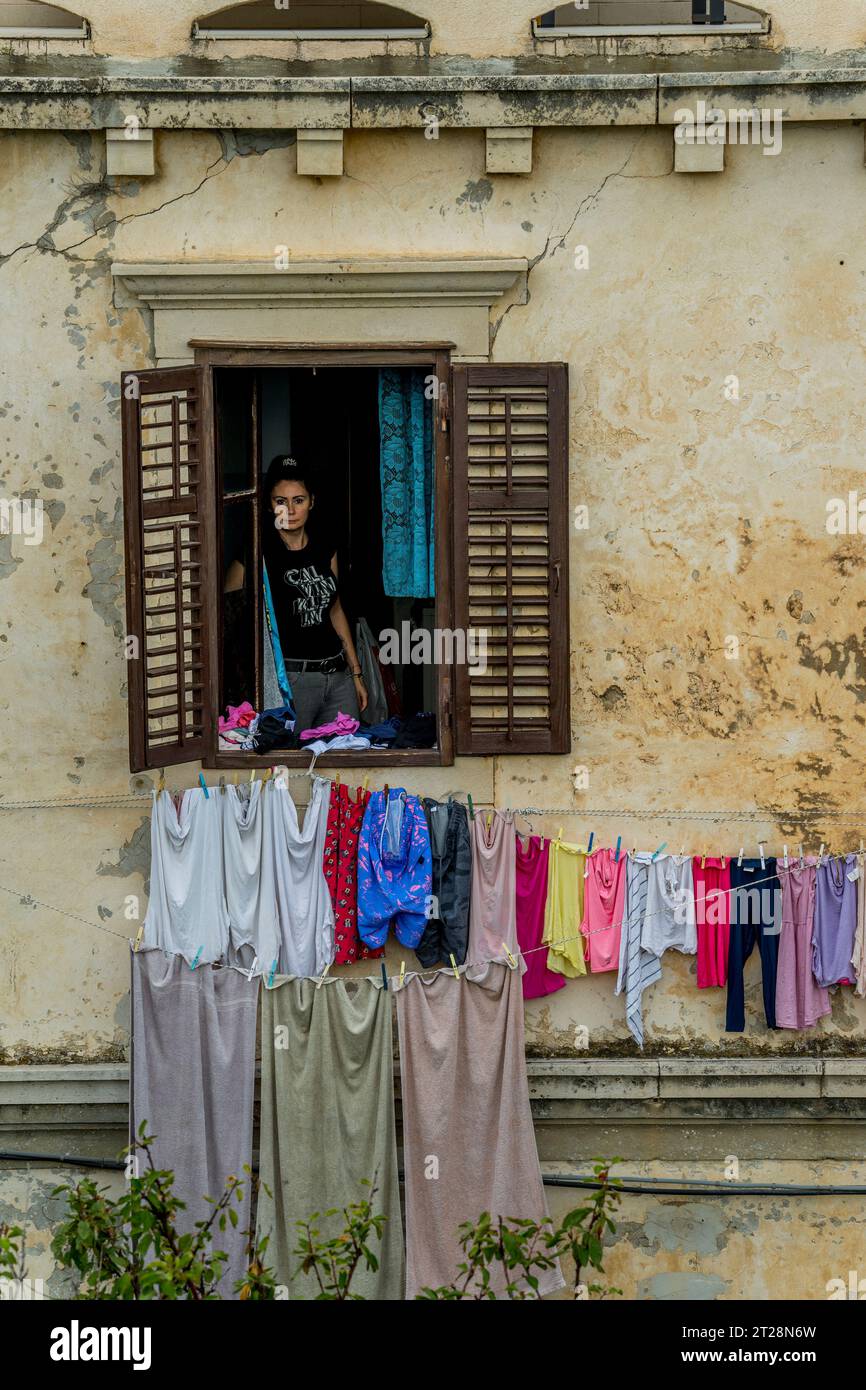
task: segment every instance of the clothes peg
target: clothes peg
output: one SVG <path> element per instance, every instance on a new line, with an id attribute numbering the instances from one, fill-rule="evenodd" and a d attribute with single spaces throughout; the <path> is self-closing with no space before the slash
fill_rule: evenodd
<path id="1" fill-rule="evenodd" d="M 487 829 L 489 833 L 492 825 L 493 817 L 493 812 L 488 812 L 487 819 Z"/>
<path id="2" fill-rule="evenodd" d="M 470 818 L 473 822 L 475 818 L 473 803 L 472 799 L 471 794 L 467 793 L 467 799 L 469 811 Z"/>
<path id="3" fill-rule="evenodd" d="M 804 866 L 803 845 L 799 843 L 799 852 L 800 868 L 802 869 Z"/>
<path id="4" fill-rule="evenodd" d="M 560 843 L 562 839 L 563 827 L 560 826 L 558 830 L 557 837 L 557 843 Z"/>
<path id="5" fill-rule="evenodd" d="M 225 795 L 226 791 L 226 784 L 224 776 L 220 776 L 219 781 L 219 787 L 221 795 Z"/>
<path id="6" fill-rule="evenodd" d="M 632 849 L 631 853 L 632 859 L 633 857 L 633 860 L 637 853 L 636 845 L 634 845 Z"/>
<path id="7" fill-rule="evenodd" d="M 165 789 L 165 770 L 161 768 L 158 782 L 157 795 L 157 800 Z"/>
<path id="8" fill-rule="evenodd" d="M 744 853 L 744 847 L 741 847 L 738 858 L 738 867 L 742 866 L 743 857 Z"/>
<path id="9" fill-rule="evenodd" d="M 824 854 L 825 847 L 824 842 L 821 842 L 819 852 L 818 860 L 820 864 Z"/>
<path id="10" fill-rule="evenodd" d="M 763 841 L 758 844 L 760 856 L 761 867 L 762 871 L 766 869 L 764 849 L 764 843 Z"/>
<path id="11" fill-rule="evenodd" d="M 254 955 L 254 959 L 249 970 L 247 974 L 248 982 L 251 982 L 253 974 L 258 963 L 258 957 Z"/>
<path id="12" fill-rule="evenodd" d="M 263 773 L 261 781 L 263 786 L 266 785 L 273 775 L 273 768 L 266 768 Z"/>
<path id="13" fill-rule="evenodd" d="M 272 964 L 269 974 L 268 983 L 268 989 L 273 987 L 278 957 L 275 957 Z"/>
<path id="14" fill-rule="evenodd" d="M 455 976 L 459 981 L 459 972 L 455 958 L 454 954 L 452 952 L 449 957 L 451 964 Z"/>
<path id="15" fill-rule="evenodd" d="M 326 978 L 330 969 L 330 962 L 325 965 L 325 966 L 321 976 L 316 983 L 316 990 L 320 989 Z"/>
<path id="16" fill-rule="evenodd" d="M 381 971 L 383 982 L 383 986 L 386 991 L 388 990 L 388 977 L 384 960 L 381 964 Z"/>
<path id="17" fill-rule="evenodd" d="M 510 969 L 516 969 L 518 962 L 505 942 L 503 940 L 502 946 L 508 961 Z"/>
<path id="18" fill-rule="evenodd" d="M 592 852 L 592 848 L 594 840 L 594 832 L 590 832 L 589 836 L 588 841 L 587 853 L 590 854 Z"/>
<path id="19" fill-rule="evenodd" d="M 209 799 L 209 791 L 205 781 L 204 775 L 201 771 L 199 774 L 199 781 L 204 793 L 206 799 Z"/>
<path id="20" fill-rule="evenodd" d="M 679 856 L 681 859 L 685 857 L 685 847 L 681 845 L 680 856 Z"/>
<path id="21" fill-rule="evenodd" d="M 783 844 L 783 862 L 786 869 L 789 867 L 788 856 L 787 844 Z"/>
<path id="22" fill-rule="evenodd" d="M 860 841 L 860 848 L 859 852 L 862 856 L 864 852 L 864 843 L 862 839 Z"/>
<path id="23" fill-rule="evenodd" d="M 651 862 L 654 862 L 656 859 L 666 847 L 667 842 L 663 842 L 653 853 L 651 858 Z"/>
<path id="24" fill-rule="evenodd" d="M 254 782 L 255 778 L 255 768 L 252 768 L 250 774 L 249 783 L 251 787 Z"/>
<path id="25" fill-rule="evenodd" d="M 617 839 L 616 849 L 614 862 L 618 863 L 620 855 L 621 837 L 620 835 Z"/>
<path id="26" fill-rule="evenodd" d="M 339 789 L 341 779 L 341 775 L 338 769 L 335 776 L 335 786 Z"/>
<path id="27" fill-rule="evenodd" d="M 199 947 L 199 948 L 191 964 L 190 969 L 195 970 L 203 949 L 203 945 Z"/>
<path id="28" fill-rule="evenodd" d="M 701 869 L 704 870 L 706 865 L 706 860 L 707 854 L 705 849 L 701 857 Z"/>
<path id="29" fill-rule="evenodd" d="M 134 953 L 138 952 L 143 938 L 144 928 L 144 922 L 142 921 L 135 938 L 134 947 Z"/>
<path id="30" fill-rule="evenodd" d="M 401 960 L 401 966 L 400 973 L 399 982 L 401 989 L 404 985 L 405 979 L 405 960 Z"/>
<path id="31" fill-rule="evenodd" d="M 236 787 L 239 783 L 239 774 L 237 770 L 233 773 L 233 783 Z"/>
<path id="32" fill-rule="evenodd" d="M 369 773 L 363 778 L 362 790 L 366 793 L 368 787 L 369 777 Z"/>

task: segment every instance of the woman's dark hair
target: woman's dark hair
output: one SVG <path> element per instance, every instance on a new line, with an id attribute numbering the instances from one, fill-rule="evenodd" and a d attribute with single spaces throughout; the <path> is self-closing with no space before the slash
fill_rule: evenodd
<path id="1" fill-rule="evenodd" d="M 265 500 L 269 502 L 272 491 L 280 483 L 284 481 L 304 484 L 312 500 L 315 494 L 315 490 L 312 473 L 293 457 L 285 454 L 277 454 L 272 460 L 265 474 L 263 484 Z"/>

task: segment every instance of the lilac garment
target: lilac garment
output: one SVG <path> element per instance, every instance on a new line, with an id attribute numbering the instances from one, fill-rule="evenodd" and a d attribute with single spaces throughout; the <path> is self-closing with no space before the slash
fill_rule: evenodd
<path id="1" fill-rule="evenodd" d="M 354 735 L 358 729 L 360 721 L 339 711 L 336 719 L 330 723 L 301 731 L 300 736 L 301 741 L 324 738 L 334 735 Z"/>
<path id="2" fill-rule="evenodd" d="M 432 857 L 428 826 L 421 801 L 400 788 L 392 788 L 387 799 L 383 791 L 373 792 L 369 799 L 359 837 L 357 887 L 358 933 L 368 947 L 377 948 L 384 945 L 392 919 L 398 941 L 409 949 L 415 949 L 427 925 L 428 901 L 432 892 Z"/>
<path id="3" fill-rule="evenodd" d="M 792 858 L 786 870 L 781 860 L 776 862 L 782 893 L 782 917 L 777 969 L 776 1014 L 777 1027 L 803 1029 L 811 1027 L 821 1018 L 831 1013 L 828 993 L 815 982 L 812 969 L 812 942 L 816 888 L 816 859 L 807 857 L 802 868 L 798 858 Z"/>
<path id="4" fill-rule="evenodd" d="M 817 867 L 816 900 L 812 946 L 813 973 L 819 986 L 825 987 L 844 981 L 855 982 L 855 970 L 852 961 L 857 920 L 857 884 L 846 876 L 856 868 L 857 855 L 850 854 L 843 858 L 825 857 Z"/>

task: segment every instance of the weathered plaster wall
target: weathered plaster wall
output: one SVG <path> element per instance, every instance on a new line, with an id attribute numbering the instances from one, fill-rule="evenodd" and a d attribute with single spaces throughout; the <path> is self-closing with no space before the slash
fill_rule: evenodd
<path id="1" fill-rule="evenodd" d="M 839 848 L 858 843 L 863 826 L 830 818 L 863 805 L 858 740 L 864 722 L 863 539 L 826 534 L 825 499 L 858 487 L 863 426 L 866 183 L 861 130 L 852 125 L 788 126 L 779 158 L 732 146 L 722 177 L 673 177 L 671 134 L 658 128 L 536 132 L 535 174 L 527 178 L 485 178 L 482 132 L 346 133 L 346 178 L 338 183 L 298 180 L 287 136 L 159 132 L 157 179 L 104 184 L 102 137 L 31 132 L 0 135 L 0 280 L 8 347 L 0 395 L 0 482 L 4 495 L 39 494 L 49 508 L 43 545 L 0 537 L 0 710 L 15 747 L 0 768 L 1 800 L 128 792 L 118 405 L 119 373 L 152 360 L 147 316 L 113 303 L 111 260 L 267 258 L 284 242 L 293 255 L 526 255 L 531 262 L 528 305 L 504 305 L 495 331 L 496 360 L 568 360 L 571 367 L 571 503 L 589 506 L 589 531 L 575 531 L 571 549 L 574 754 L 564 758 L 474 761 L 413 776 L 413 785 L 436 792 L 461 787 L 500 804 L 575 807 L 565 836 L 715 849 L 804 839 L 802 807 L 827 808 L 807 837 Z M 121 1055 L 132 913 L 143 911 L 147 806 L 2 814 L 0 972 L 0 1056 L 69 1059 Z M 609 976 L 577 982 L 528 1013 L 531 1046 L 540 1051 L 572 1050 L 583 1025 L 593 1050 L 631 1048 Z M 693 963 L 676 957 L 648 998 L 650 1045 L 691 1052 L 720 1046 L 724 998 L 694 990 Z M 725 1048 L 814 1049 L 818 1042 L 763 1031 L 757 961 L 749 963 L 748 1033 Z M 820 1032 L 838 1049 L 863 1044 L 866 1006 L 845 994 Z M 759 827 L 665 818 L 668 812 L 754 809 L 768 817 Z M 573 770 L 589 769 L 589 791 L 574 793 Z M 575 269 L 575 246 L 589 248 L 589 269 Z M 739 659 L 724 658 L 726 637 L 739 637 Z M 729 375 L 739 377 L 739 401 L 724 398 Z M 194 782 L 196 770 L 178 769 L 177 785 Z"/>
<path id="2" fill-rule="evenodd" d="M 146 5 L 130 7 L 121 0 L 88 0 L 79 10 L 90 23 L 92 38 L 84 44 L 36 40 L 15 46 L 15 51 L 63 53 L 87 51 L 101 55 L 142 59 L 191 54 L 215 58 L 256 53 L 307 59 L 341 57 L 343 49 L 329 42 L 273 44 L 263 40 L 222 42 L 191 39 L 192 22 L 225 7 L 200 0 L 149 0 Z M 457 3 L 453 0 L 423 0 L 409 7 L 432 25 L 430 44 L 394 43 L 352 43 L 351 55 L 420 53 L 512 57 L 536 52 L 530 23 L 541 7 L 512 0 L 474 0 L 470 3 Z M 866 16 L 857 0 L 823 0 L 819 6 L 812 0 L 768 0 L 756 8 L 772 17 L 771 47 L 833 52 L 856 48 L 866 40 Z M 663 45 L 667 51 L 703 51 L 717 44 L 697 36 L 689 44 Z M 551 53 L 550 43 L 538 44 L 538 52 Z"/>

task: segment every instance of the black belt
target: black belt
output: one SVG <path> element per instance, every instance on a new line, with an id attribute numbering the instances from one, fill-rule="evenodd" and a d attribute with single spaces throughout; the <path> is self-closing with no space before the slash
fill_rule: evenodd
<path id="1" fill-rule="evenodd" d="M 286 670 L 300 673 L 308 671 L 323 674 L 332 674 L 337 673 L 347 668 L 347 659 L 345 653 L 343 652 L 329 658 L 300 661 L 284 660 Z"/>

